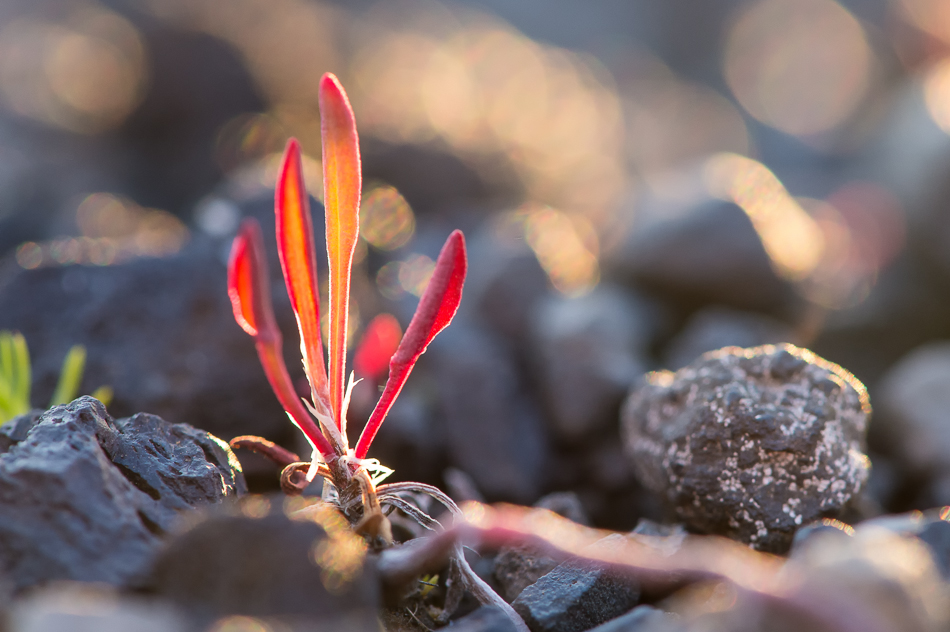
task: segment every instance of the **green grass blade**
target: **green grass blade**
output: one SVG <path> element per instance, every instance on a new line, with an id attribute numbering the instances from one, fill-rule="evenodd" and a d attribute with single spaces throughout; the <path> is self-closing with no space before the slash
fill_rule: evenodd
<path id="1" fill-rule="evenodd" d="M 25 338 L 22 334 L 16 333 L 13 337 L 12 341 L 14 361 L 14 369 L 17 377 L 13 385 L 15 398 L 20 402 L 24 412 L 28 411 L 31 407 L 30 401 L 32 377 L 31 374 L 31 365 L 29 353 Z"/>
<path id="2" fill-rule="evenodd" d="M 50 407 L 67 403 L 73 400 L 77 394 L 85 363 L 86 351 L 82 345 L 75 345 L 69 351 L 64 361 L 57 386 L 50 403 Z"/>
<path id="3" fill-rule="evenodd" d="M 13 333 L 8 330 L 0 331 L 0 380 L 2 380 L 12 387 L 15 379 L 13 369 L 13 344 L 12 346 Z"/>
<path id="4" fill-rule="evenodd" d="M 96 389 L 91 395 L 91 396 L 100 401 L 103 405 L 108 406 L 112 401 L 114 394 L 112 387 L 107 385 L 103 385 Z"/>

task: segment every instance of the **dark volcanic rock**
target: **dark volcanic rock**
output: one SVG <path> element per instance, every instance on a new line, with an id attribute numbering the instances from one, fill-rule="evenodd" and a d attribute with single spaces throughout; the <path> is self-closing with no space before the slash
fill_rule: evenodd
<path id="1" fill-rule="evenodd" d="M 124 264 L 104 267 L 76 266 L 19 271 L 8 284 L 0 286 L 0 328 L 22 331 L 30 347 L 36 397 L 42 401 L 53 391 L 64 355 L 73 344 L 83 343 L 88 351 L 82 393 L 107 383 L 116 393 L 109 410 L 120 417 L 145 410 L 167 419 L 182 420 L 227 439 L 240 434 L 259 434 L 278 441 L 295 435 L 265 378 L 251 340 L 235 322 L 226 289 L 226 269 L 217 252 L 208 243 L 195 241 L 177 256 L 161 259 L 143 258 Z M 276 310 L 288 338 L 295 329 L 292 314 L 287 308 Z M 285 342 L 290 370 L 300 367 L 295 343 Z"/>
<path id="2" fill-rule="evenodd" d="M 704 199 L 687 207 L 654 212 L 655 217 L 642 222 L 630 235 L 607 263 L 608 271 L 669 296 L 688 306 L 706 303 L 714 303 L 754 309 L 776 309 L 794 300 L 791 288 L 776 275 L 753 225 L 743 210 L 733 203 L 712 199 Z"/>
<path id="3" fill-rule="evenodd" d="M 796 336 L 789 326 L 773 318 L 761 314 L 730 309 L 717 306 L 701 309 L 691 317 L 682 330 L 670 343 L 664 356 L 664 367 L 675 370 L 687 365 L 704 353 L 729 346 L 752 347 L 768 344 L 787 343 L 795 343 Z"/>
<path id="4" fill-rule="evenodd" d="M 305 515 L 282 511 L 282 498 L 250 496 L 245 498 L 237 515 L 215 512 L 172 538 L 156 561 L 150 587 L 189 614 L 203 631 L 216 618 L 235 614 L 259 617 L 274 617 L 291 629 L 312 629 L 317 622 L 329 629 L 374 630 L 379 599 L 378 585 L 372 565 L 366 564 L 365 544 L 332 509 Z"/>
<path id="5" fill-rule="evenodd" d="M 576 442 L 615 422 L 618 410 L 629 384 L 646 369 L 640 355 L 649 342 L 653 325 L 649 307 L 643 302 L 638 302 L 617 287 L 601 286 L 589 294 L 576 298 L 552 296 L 539 305 L 532 326 L 532 363 L 538 376 L 555 437 L 565 442 Z"/>
<path id="6" fill-rule="evenodd" d="M 558 566 L 557 562 L 552 558 L 525 547 L 506 547 L 499 551 L 494 560 L 493 577 L 500 587 L 502 596 L 506 601 L 511 602 L 515 600 L 527 586 L 531 585 Z"/>
<path id="7" fill-rule="evenodd" d="M 639 589 L 632 580 L 619 577 L 596 563 L 588 562 L 569 561 L 563 563 L 530 586 L 524 589 L 511 606 L 521 615 L 532 632 L 580 632 L 605 622 L 629 610 L 635 606 L 639 597 Z M 612 542 L 624 537 L 616 533 L 597 543 L 595 547 L 609 549 Z"/>
<path id="8" fill-rule="evenodd" d="M 39 416 L 28 432 L 21 422 L 12 422 L 11 443 L 0 456 L 0 564 L 17 589 L 61 579 L 103 582 L 122 586 L 139 581 L 147 570 L 163 532 L 172 526 L 181 509 L 217 502 L 244 490 L 241 472 L 231 468 L 233 456 L 225 444 L 184 424 L 173 425 L 149 414 L 114 422 L 99 401 L 85 396 L 68 405 L 55 407 Z"/>
<path id="9" fill-rule="evenodd" d="M 839 514 L 867 480 L 870 464 L 864 452 L 867 417 L 871 411 L 864 386 L 845 370 L 793 345 L 768 346 L 750 349 L 728 348 L 707 354 L 675 374 L 667 371 L 653 373 L 629 397 L 623 413 L 627 452 L 644 484 L 664 497 L 679 520 L 694 531 L 726 535 L 765 550 L 786 550 L 797 527 L 820 518 Z"/>
<path id="10" fill-rule="evenodd" d="M 674 616 L 651 606 L 641 605 L 626 613 L 591 630 L 590 632 L 679 632 L 687 630 Z"/>
<path id="11" fill-rule="evenodd" d="M 546 476 L 545 466 L 549 458 L 547 438 L 543 422 L 533 402 L 524 395 L 513 359 L 508 349 L 494 337 L 483 331 L 456 321 L 434 341 L 424 359 L 427 367 L 437 382 L 442 414 L 441 423 L 446 436 L 449 456 L 454 465 L 469 474 L 489 501 L 501 499 L 518 502 L 530 502 L 538 497 Z"/>
<path id="12" fill-rule="evenodd" d="M 515 625 L 505 612 L 497 606 L 482 606 L 466 616 L 452 622 L 450 629 L 454 632 L 517 632 Z"/>

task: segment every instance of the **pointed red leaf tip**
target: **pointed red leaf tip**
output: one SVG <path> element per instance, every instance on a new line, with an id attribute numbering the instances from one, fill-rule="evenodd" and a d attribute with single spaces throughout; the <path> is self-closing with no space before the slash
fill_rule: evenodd
<path id="1" fill-rule="evenodd" d="M 360 437 L 354 452 L 357 458 L 364 459 L 379 428 L 392 406 L 415 364 L 433 338 L 449 324 L 456 313 L 461 300 L 462 290 L 467 269 L 467 258 L 464 237 L 461 231 L 456 230 L 450 235 L 438 257 L 433 274 L 404 336 L 391 360 L 389 376 L 383 392 Z"/>
<path id="2" fill-rule="evenodd" d="M 256 220 L 248 218 L 243 221 L 233 242 L 229 260 L 228 273 L 228 291 L 236 321 L 247 333 L 256 338 L 273 335 L 276 330 L 279 337 L 269 297 L 269 282 L 263 273 L 266 264 L 263 258 L 263 244 L 259 225 Z"/>
<path id="3" fill-rule="evenodd" d="M 385 312 L 376 316 L 366 328 L 354 357 L 354 369 L 357 375 L 378 382 L 385 372 L 392 357 L 396 351 L 402 335 L 402 331 L 397 319 L 392 315 Z"/>
<path id="4" fill-rule="evenodd" d="M 242 223 L 232 246 L 228 269 L 228 291 L 236 320 L 247 333 L 254 337 L 259 358 L 272 389 L 283 407 L 288 412 L 295 423 L 310 440 L 328 462 L 338 456 L 312 419 L 294 390 L 282 355 L 282 337 L 276 323 L 271 304 L 262 237 L 259 225 L 254 219 L 246 219 Z"/>
<path id="5" fill-rule="evenodd" d="M 310 384 L 314 404 L 321 413 L 330 416 L 330 403 L 321 337 L 313 229 L 308 197 L 303 180 L 300 147 L 296 139 L 291 138 L 286 146 L 275 194 L 275 214 L 278 251 L 285 282 L 298 325 L 304 367 Z"/>
<path id="6" fill-rule="evenodd" d="M 361 184 L 361 170 L 358 139 L 354 115 L 346 95 L 338 80 L 333 74 L 326 73 L 320 81 L 319 102 L 321 115 L 322 149 L 324 177 L 324 200 L 326 212 L 326 237 L 329 266 L 329 314 L 330 330 L 328 338 L 329 369 L 328 374 L 331 407 L 337 427 L 343 430 L 342 407 L 344 390 L 348 308 L 352 259 L 358 236 L 358 218 Z"/>

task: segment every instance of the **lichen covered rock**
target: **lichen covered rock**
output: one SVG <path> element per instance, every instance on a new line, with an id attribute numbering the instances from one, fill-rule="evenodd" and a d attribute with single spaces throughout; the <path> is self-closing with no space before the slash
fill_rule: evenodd
<path id="1" fill-rule="evenodd" d="M 661 371 L 648 374 L 646 382 L 629 396 L 622 414 L 626 450 L 641 482 L 667 500 L 677 519 L 696 532 L 721 534 L 745 542 L 761 550 L 780 551 L 787 549 L 797 528 L 814 520 L 839 515 L 867 481 L 871 462 L 864 453 L 866 429 L 870 409 L 866 389 L 852 374 L 806 350 L 787 344 L 745 348 L 730 347 L 706 354 L 678 372 Z"/>

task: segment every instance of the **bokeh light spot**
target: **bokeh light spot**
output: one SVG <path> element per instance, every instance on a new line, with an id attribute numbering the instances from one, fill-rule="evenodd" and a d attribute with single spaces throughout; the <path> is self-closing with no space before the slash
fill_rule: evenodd
<path id="1" fill-rule="evenodd" d="M 763 0 L 752 5 L 741 14 L 730 30 L 724 56 L 724 71 L 728 84 L 741 105 L 754 117 L 767 124 L 794 135 L 811 135 L 830 130 L 845 120 L 860 102 L 869 86 L 872 55 L 862 27 L 853 16 L 833 0 Z"/>
<path id="2" fill-rule="evenodd" d="M 390 186 L 376 186 L 363 198 L 360 211 L 360 235 L 375 248 L 386 251 L 395 250 L 405 245 L 413 236 L 415 229 L 415 217 L 409 205 L 398 191 Z"/>
<path id="3" fill-rule="evenodd" d="M 420 298 L 430 280 L 435 268 L 435 264 L 433 260 L 426 255 L 418 254 L 414 254 L 400 264 L 398 271 L 398 281 L 403 290 Z"/>
<path id="4" fill-rule="evenodd" d="M 934 121 L 945 133 L 950 134 L 950 58 L 946 58 L 933 67 L 924 77 L 924 96 L 927 109 Z"/>
<path id="5" fill-rule="evenodd" d="M 97 133 L 119 126 L 138 104 L 144 95 L 147 78 L 147 64 L 144 44 L 138 31 L 128 20 L 98 4 L 83 4 L 58 22 L 26 18 L 11 21 L 0 32 L 0 94 L 8 107 L 20 114 L 54 126 L 81 133 Z"/>
<path id="6" fill-rule="evenodd" d="M 713 196 L 733 202 L 742 208 L 750 219 L 777 273 L 789 281 L 799 281 L 811 274 L 819 264 L 825 248 L 823 232 L 804 209 L 792 198 L 779 180 L 767 167 L 756 161 L 736 154 L 722 153 L 709 158 L 704 169 L 704 177 L 708 190 Z"/>

